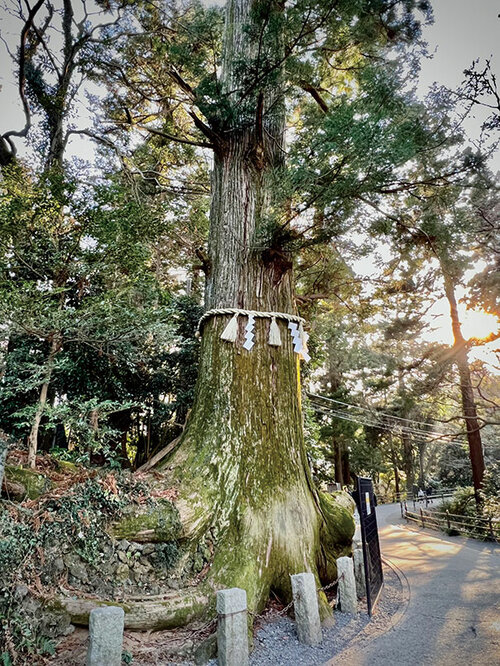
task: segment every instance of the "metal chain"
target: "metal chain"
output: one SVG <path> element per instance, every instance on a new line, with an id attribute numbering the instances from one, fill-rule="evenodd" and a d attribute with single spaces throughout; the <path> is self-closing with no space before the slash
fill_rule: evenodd
<path id="1" fill-rule="evenodd" d="M 289 604 L 279 611 L 266 610 L 259 614 L 253 612 L 249 610 L 247 611 L 249 615 L 256 619 L 260 618 L 264 618 L 272 614 L 273 615 L 282 616 L 286 614 L 294 604 L 293 599 Z"/>
<path id="2" fill-rule="evenodd" d="M 316 589 L 319 591 L 325 591 L 333 587 L 338 584 L 340 580 L 341 580 L 345 577 L 343 572 L 340 577 L 339 577 L 334 581 L 322 587 Z"/>
<path id="3" fill-rule="evenodd" d="M 293 598 L 292 601 L 281 610 L 276 613 L 278 616 L 282 616 L 286 614 L 291 607 L 292 607 L 294 603 Z"/>
<path id="4" fill-rule="evenodd" d="M 294 604 L 293 598 L 292 601 L 279 611 L 264 611 L 263 613 L 259 614 L 253 612 L 248 610 L 247 613 L 256 619 L 265 617 L 271 613 L 278 616 L 283 616 L 292 608 Z M 343 572 L 340 577 L 326 585 L 317 589 L 317 591 L 326 591 L 338 584 L 341 579 L 345 578 Z"/>
<path id="5" fill-rule="evenodd" d="M 270 615 L 280 616 L 284 616 L 294 605 L 294 600 L 292 599 L 284 608 L 278 611 L 266 610 L 259 614 L 254 612 L 247 609 L 246 612 L 255 619 L 264 618 Z M 338 584 L 340 580 L 344 579 L 344 574 L 341 574 L 337 579 L 324 586 L 316 589 L 319 591 L 326 591 Z M 239 611 L 235 613 L 224 614 L 223 617 L 225 617 L 238 614 L 246 611 Z"/>

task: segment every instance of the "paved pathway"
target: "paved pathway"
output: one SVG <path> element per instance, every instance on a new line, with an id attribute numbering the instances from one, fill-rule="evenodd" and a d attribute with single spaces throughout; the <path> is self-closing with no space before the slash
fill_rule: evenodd
<path id="1" fill-rule="evenodd" d="M 383 634 L 370 639 L 370 634 L 328 662 L 328 666 L 460 666 L 466 664 L 477 666 L 500 666 L 500 546 L 458 537 L 448 537 L 436 531 L 424 530 L 401 520 L 398 504 L 377 507 L 382 556 L 398 569 L 407 587 L 407 600 L 395 619 L 395 625 Z"/>

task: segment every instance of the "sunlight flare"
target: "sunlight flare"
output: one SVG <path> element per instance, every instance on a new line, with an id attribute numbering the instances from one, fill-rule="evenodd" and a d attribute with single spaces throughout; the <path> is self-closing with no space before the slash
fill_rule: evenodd
<path id="1" fill-rule="evenodd" d="M 466 340 L 472 338 L 483 339 L 487 338 L 491 335 L 497 333 L 499 329 L 499 319 L 494 315 L 481 310 L 474 310 L 466 309 L 463 314 L 462 333 Z"/>

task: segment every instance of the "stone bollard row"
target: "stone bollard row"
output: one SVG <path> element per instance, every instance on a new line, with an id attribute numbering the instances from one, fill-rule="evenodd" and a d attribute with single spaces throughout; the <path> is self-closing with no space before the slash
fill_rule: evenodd
<path id="1" fill-rule="evenodd" d="M 291 576 L 291 581 L 295 615 L 298 638 L 300 642 L 309 645 L 316 645 L 322 642 L 322 631 L 319 613 L 318 600 L 315 576 L 311 573 L 299 573 Z"/>
<path id="2" fill-rule="evenodd" d="M 86 662 L 87 666 L 120 666 L 122 661 L 122 653 L 124 622 L 124 610 L 119 607 L 108 606 L 96 608 L 90 612 L 89 623 L 89 645 Z"/>

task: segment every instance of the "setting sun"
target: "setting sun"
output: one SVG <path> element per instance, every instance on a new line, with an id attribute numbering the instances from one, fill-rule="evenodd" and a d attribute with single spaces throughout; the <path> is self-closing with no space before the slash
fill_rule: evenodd
<path id="1" fill-rule="evenodd" d="M 458 304 L 458 313 L 461 324 L 463 337 L 467 340 L 471 338 L 484 339 L 491 335 L 498 332 L 500 323 L 497 317 L 482 310 L 476 310 L 468 309 L 463 302 Z M 429 312 L 428 316 L 431 322 L 431 330 L 425 336 L 427 340 L 442 343 L 449 345 L 453 345 L 453 335 L 450 316 L 449 305 L 446 299 L 442 298 L 437 301 Z"/>
<path id="2" fill-rule="evenodd" d="M 462 329 L 462 333 L 465 339 L 475 338 L 482 339 L 486 338 L 492 334 L 497 334 L 499 327 L 499 321 L 497 317 L 484 311 L 468 310 L 463 310 Z"/>

